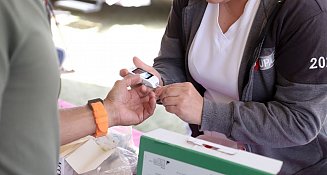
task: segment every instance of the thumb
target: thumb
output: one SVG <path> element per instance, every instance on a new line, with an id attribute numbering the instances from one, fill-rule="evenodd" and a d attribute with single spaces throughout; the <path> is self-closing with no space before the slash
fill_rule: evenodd
<path id="1" fill-rule="evenodd" d="M 153 68 L 150 66 L 146 64 L 137 57 L 133 57 L 133 62 L 136 67 L 140 68 L 149 72 L 153 72 L 152 71 Z"/>
<path id="2" fill-rule="evenodd" d="M 148 72 L 153 74 L 154 75 L 159 79 L 160 83 L 161 86 L 163 83 L 161 79 L 161 76 L 153 67 L 146 64 L 137 57 L 133 57 L 133 62 L 135 66 L 144 70 Z"/>

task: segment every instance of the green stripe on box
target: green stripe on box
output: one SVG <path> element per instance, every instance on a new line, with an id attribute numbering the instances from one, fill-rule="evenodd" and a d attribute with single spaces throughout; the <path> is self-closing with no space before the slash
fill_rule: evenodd
<path id="1" fill-rule="evenodd" d="M 263 171 L 248 167 L 229 161 L 213 156 L 199 152 L 176 145 L 154 139 L 143 135 L 141 138 L 139 151 L 137 171 L 137 175 L 143 175 L 141 174 L 143 167 L 143 162 L 144 152 L 146 151 L 183 162 L 189 164 L 196 166 L 216 172 L 228 175 L 270 175 L 272 174 Z"/>

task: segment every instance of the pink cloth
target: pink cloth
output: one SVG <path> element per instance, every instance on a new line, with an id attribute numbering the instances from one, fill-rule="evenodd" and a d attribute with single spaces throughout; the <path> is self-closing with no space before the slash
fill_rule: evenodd
<path id="1" fill-rule="evenodd" d="M 140 137 L 141 137 L 143 133 L 135 129 L 132 129 L 132 133 L 134 145 L 137 147 L 139 147 L 140 141 Z"/>
<path id="2" fill-rule="evenodd" d="M 70 108 L 75 107 L 75 105 L 60 99 L 58 101 L 58 105 L 59 109 Z"/>

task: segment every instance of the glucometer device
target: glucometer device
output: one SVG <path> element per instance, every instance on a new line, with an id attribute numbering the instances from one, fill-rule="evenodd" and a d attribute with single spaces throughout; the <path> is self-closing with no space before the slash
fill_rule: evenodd
<path id="1" fill-rule="evenodd" d="M 159 79 L 157 77 L 150 73 L 140 68 L 132 67 L 134 68 L 129 69 L 129 73 L 132 74 L 139 74 L 142 79 L 142 84 L 148 87 L 152 88 L 156 88 L 160 86 L 159 83 Z"/>

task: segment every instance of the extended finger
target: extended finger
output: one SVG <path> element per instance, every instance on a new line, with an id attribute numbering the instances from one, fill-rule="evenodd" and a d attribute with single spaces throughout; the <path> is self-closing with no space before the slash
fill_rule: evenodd
<path id="1" fill-rule="evenodd" d="M 139 85 L 133 86 L 131 90 L 131 91 L 135 91 L 138 95 L 140 97 L 146 96 L 150 94 L 150 92 L 152 96 L 156 96 L 155 95 L 151 88 L 148 88 L 147 86 L 140 84 Z"/>
<path id="2" fill-rule="evenodd" d="M 154 110 L 156 107 L 156 99 L 154 93 L 150 98 L 150 102 L 149 102 L 151 110 L 152 110 L 152 115 L 154 111 Z"/>
<path id="3" fill-rule="evenodd" d="M 129 73 L 127 69 L 121 69 L 120 72 L 120 76 L 123 77 L 127 76 Z"/>
<path id="4" fill-rule="evenodd" d="M 150 96 L 143 96 L 145 97 L 140 97 L 140 103 L 148 103 L 150 98 Z"/>
<path id="5" fill-rule="evenodd" d="M 142 80 L 139 75 L 132 75 L 128 76 L 125 76 L 123 80 L 123 83 L 124 81 L 126 87 L 130 87 L 135 86 L 143 82 L 142 81 Z"/>
<path id="6" fill-rule="evenodd" d="M 147 114 L 148 116 L 147 117 L 151 116 L 151 114 L 152 116 L 156 107 L 156 100 L 154 96 L 150 97 L 147 108 L 144 109 L 147 110 Z"/>

